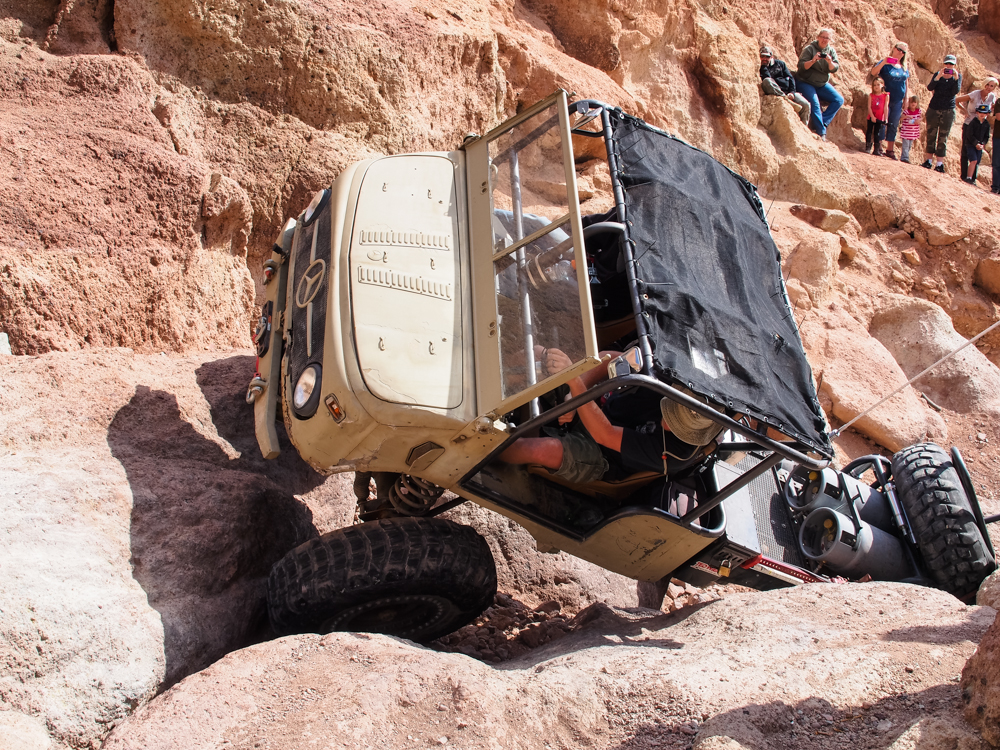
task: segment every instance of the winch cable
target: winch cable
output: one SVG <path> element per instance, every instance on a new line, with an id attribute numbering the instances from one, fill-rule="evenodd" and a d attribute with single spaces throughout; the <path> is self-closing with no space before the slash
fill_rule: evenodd
<path id="1" fill-rule="evenodd" d="M 1000 326 L 1000 319 L 979 334 L 948 353 L 876 403 L 853 418 L 848 422 L 830 433 L 830 438 L 835 439 L 854 423 L 884 403 L 936 367 L 978 340 L 993 330 Z"/>

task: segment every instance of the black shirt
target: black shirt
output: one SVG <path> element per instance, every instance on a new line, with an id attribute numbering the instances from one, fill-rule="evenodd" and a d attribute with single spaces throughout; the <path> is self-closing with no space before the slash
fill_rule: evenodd
<path id="1" fill-rule="evenodd" d="M 623 431 L 620 456 L 619 460 L 627 475 L 642 471 L 654 471 L 662 473 L 664 468 L 663 454 L 666 450 L 668 474 L 697 454 L 701 448 L 684 443 L 672 433 L 665 431 L 660 423 L 649 422 L 634 429 L 626 428 Z"/>
<path id="2" fill-rule="evenodd" d="M 966 144 L 981 144 L 985 145 L 989 139 L 990 133 L 990 123 L 986 120 L 980 121 L 977 117 L 965 126 L 963 132 L 963 142 Z"/>
<path id="3" fill-rule="evenodd" d="M 939 78 L 936 71 L 928 85 L 928 90 L 933 92 L 932 97 L 928 105 L 928 109 L 943 110 L 955 109 L 956 105 L 956 97 L 960 91 L 962 78 L 960 73 L 957 77 L 947 78 Z"/>
<path id="4" fill-rule="evenodd" d="M 660 395 L 650 390 L 642 388 L 630 388 L 613 392 L 607 396 L 602 408 L 611 423 L 624 428 L 620 453 L 604 448 L 604 453 L 609 462 L 608 478 L 617 479 L 642 471 L 663 472 L 663 452 L 666 445 L 668 473 L 675 471 L 685 465 L 701 449 L 682 441 L 672 433 L 664 431 L 660 422 Z"/>
<path id="5" fill-rule="evenodd" d="M 795 81 L 786 64 L 782 60 L 775 59 L 770 65 L 761 65 L 759 71 L 761 79 L 772 78 L 783 92 L 787 94 L 796 92 Z"/>

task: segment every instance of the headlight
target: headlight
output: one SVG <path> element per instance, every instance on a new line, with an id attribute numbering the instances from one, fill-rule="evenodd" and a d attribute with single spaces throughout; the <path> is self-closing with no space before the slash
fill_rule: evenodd
<path id="1" fill-rule="evenodd" d="M 307 207 L 303 216 L 303 224 L 309 224 L 317 214 L 324 203 L 329 191 L 325 189 L 316 193 Z"/>
<path id="2" fill-rule="evenodd" d="M 295 386 L 293 394 L 293 404 L 296 410 L 302 411 L 311 400 L 313 395 L 316 390 L 319 379 L 319 369 L 318 365 L 310 365 L 301 374 Z"/>

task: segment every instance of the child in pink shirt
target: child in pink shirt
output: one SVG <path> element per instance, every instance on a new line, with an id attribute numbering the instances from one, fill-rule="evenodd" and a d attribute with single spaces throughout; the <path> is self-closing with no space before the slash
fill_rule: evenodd
<path id="1" fill-rule="evenodd" d="M 920 136 L 922 115 L 917 96 L 910 96 L 906 107 L 902 113 L 900 124 L 900 131 L 902 139 L 902 146 L 901 161 L 909 164 L 909 156 L 911 147 Z"/>
<path id="2" fill-rule="evenodd" d="M 877 76 L 871 83 L 871 93 L 868 98 L 868 106 L 866 136 L 866 153 L 873 153 L 877 156 L 883 155 L 883 148 L 882 143 L 884 139 L 888 117 L 888 100 L 889 96 L 884 89 L 884 81 Z"/>

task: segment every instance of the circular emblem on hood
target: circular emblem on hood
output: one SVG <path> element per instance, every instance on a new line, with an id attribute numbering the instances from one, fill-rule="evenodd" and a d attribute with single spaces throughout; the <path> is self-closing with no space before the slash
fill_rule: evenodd
<path id="1" fill-rule="evenodd" d="M 315 259 L 307 268 L 296 288 L 295 297 L 295 303 L 297 307 L 304 308 L 313 301 L 321 289 L 326 269 L 326 263 L 321 259 Z"/>

